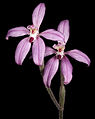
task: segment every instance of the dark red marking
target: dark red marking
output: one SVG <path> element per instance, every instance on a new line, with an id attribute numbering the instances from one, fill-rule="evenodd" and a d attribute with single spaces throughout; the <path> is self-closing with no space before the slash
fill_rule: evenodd
<path id="1" fill-rule="evenodd" d="M 61 60 L 61 55 L 57 55 L 57 58 Z"/>
<path id="2" fill-rule="evenodd" d="M 62 51 L 60 47 L 59 50 L 60 53 Z"/>
<path id="3" fill-rule="evenodd" d="M 30 37 L 29 42 L 32 43 L 34 39 L 33 37 Z"/>
<path id="4" fill-rule="evenodd" d="M 35 32 L 35 30 L 33 28 L 32 31 L 33 35 Z"/>

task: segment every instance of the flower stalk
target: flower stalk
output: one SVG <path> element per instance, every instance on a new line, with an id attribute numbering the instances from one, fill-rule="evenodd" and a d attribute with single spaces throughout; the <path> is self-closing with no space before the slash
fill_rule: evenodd
<path id="1" fill-rule="evenodd" d="M 59 104 L 62 110 L 59 110 L 59 119 L 63 119 L 63 113 L 65 100 L 65 91 L 64 82 L 64 78 L 61 72 L 60 75 L 60 84 L 59 97 Z"/>
<path id="2" fill-rule="evenodd" d="M 44 66 L 44 60 L 41 66 L 39 66 L 39 71 L 40 69 L 41 76 L 43 76 Z"/>
<path id="3" fill-rule="evenodd" d="M 57 101 L 51 89 L 52 88 L 47 88 L 46 86 L 47 91 L 50 96 L 51 99 L 57 108 L 57 109 L 61 111 L 62 110 L 63 110 Z"/>

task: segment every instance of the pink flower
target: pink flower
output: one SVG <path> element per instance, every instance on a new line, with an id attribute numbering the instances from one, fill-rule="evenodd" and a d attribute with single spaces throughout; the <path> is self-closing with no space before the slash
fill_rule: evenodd
<path id="1" fill-rule="evenodd" d="M 52 57 L 46 64 L 44 71 L 43 80 L 45 85 L 49 87 L 50 87 L 51 83 L 51 81 L 56 73 L 58 69 L 59 65 L 59 60 L 61 60 L 61 72 L 64 77 L 64 83 L 65 85 L 70 83 L 70 82 L 72 79 L 72 74 L 73 68 L 69 60 L 66 55 L 68 55 L 77 60 L 78 61 L 88 64 L 89 67 L 90 63 L 90 60 L 88 56 L 82 52 L 76 49 L 65 52 L 64 53 L 65 46 L 68 40 L 69 36 L 69 21 L 67 20 L 65 20 L 61 22 L 58 27 L 58 31 L 62 33 L 65 39 L 64 38 L 65 42 L 66 43 L 62 42 L 58 42 L 58 44 L 57 45 L 53 45 L 53 48 L 55 49 L 49 48 L 51 47 L 46 47 L 45 56 L 51 55 L 54 54 L 56 55 Z"/>
<path id="2" fill-rule="evenodd" d="M 32 55 L 34 63 L 38 65 L 42 65 L 43 60 L 44 58 L 45 48 L 45 44 L 43 40 L 40 36 L 42 36 L 49 40 L 50 39 L 54 41 L 60 40 L 61 42 L 63 38 L 63 35 L 55 30 L 53 29 L 49 29 L 41 33 L 39 33 L 39 29 L 45 14 L 45 5 L 44 3 L 40 3 L 34 10 L 32 15 L 32 19 L 33 25 L 28 25 L 27 28 L 23 27 L 23 26 L 10 29 L 7 34 L 6 39 L 7 39 L 7 41 L 10 36 L 12 37 L 16 37 L 25 35 L 29 35 L 29 36 L 20 41 L 16 49 L 15 56 L 15 60 L 17 64 L 21 65 L 23 62 L 26 56 L 30 50 L 31 46 L 32 42 L 33 43 L 32 50 Z"/>

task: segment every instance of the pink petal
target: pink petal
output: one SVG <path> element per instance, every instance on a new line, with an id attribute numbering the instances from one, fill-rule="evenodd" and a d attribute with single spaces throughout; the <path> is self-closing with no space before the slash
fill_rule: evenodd
<path id="1" fill-rule="evenodd" d="M 45 86 L 46 86 L 50 87 L 51 83 L 51 81 L 56 73 L 58 69 L 59 63 L 59 61 L 55 56 L 49 60 L 46 64 L 44 71 L 43 79 Z"/>
<path id="2" fill-rule="evenodd" d="M 15 56 L 15 60 L 17 64 L 22 65 L 22 63 L 24 60 L 30 49 L 31 45 L 30 41 L 29 43 L 29 38 L 27 38 L 29 37 L 25 38 L 19 42 L 19 43 L 16 49 Z"/>
<path id="3" fill-rule="evenodd" d="M 56 52 L 55 50 L 49 47 L 46 47 L 45 50 L 45 57 L 53 54 Z"/>
<path id="4" fill-rule="evenodd" d="M 64 40 L 64 36 L 59 32 L 53 29 L 50 29 L 46 30 L 43 32 L 39 34 L 49 40 L 58 41 L 63 42 Z"/>
<path id="5" fill-rule="evenodd" d="M 10 29 L 7 34 L 6 36 L 6 40 L 8 40 L 9 36 L 14 37 L 22 36 L 25 35 L 29 34 L 28 28 L 27 30 L 25 27 L 16 27 L 11 29 Z"/>
<path id="6" fill-rule="evenodd" d="M 68 20 L 64 20 L 63 22 L 62 20 L 58 26 L 58 31 L 62 33 L 63 34 L 65 38 L 64 37 L 65 43 L 68 41 L 69 35 L 69 21 Z"/>
<path id="7" fill-rule="evenodd" d="M 40 3 L 34 10 L 32 16 L 33 25 L 37 27 L 38 28 L 39 28 L 41 24 L 45 14 L 45 4 L 44 3 Z"/>
<path id="8" fill-rule="evenodd" d="M 88 56 L 84 53 L 76 49 L 72 50 L 71 50 L 65 53 L 66 54 L 67 54 L 78 61 L 88 64 L 89 67 L 90 63 L 90 60 Z"/>
<path id="9" fill-rule="evenodd" d="M 72 71 L 73 69 L 71 64 L 69 60 L 65 55 L 61 61 L 61 71 L 64 77 L 64 83 L 65 85 L 70 83 L 70 82 L 72 79 Z"/>
<path id="10" fill-rule="evenodd" d="M 32 48 L 32 52 L 33 60 L 36 65 L 42 65 L 44 57 L 45 51 L 45 45 L 43 40 L 39 37 L 39 38 L 34 41 Z"/>

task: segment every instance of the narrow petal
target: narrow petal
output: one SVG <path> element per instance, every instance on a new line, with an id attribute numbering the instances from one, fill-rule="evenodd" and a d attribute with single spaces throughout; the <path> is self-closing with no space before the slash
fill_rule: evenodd
<path id="1" fill-rule="evenodd" d="M 51 83 L 51 81 L 56 73 L 58 69 L 59 63 L 59 61 L 55 56 L 49 60 L 46 64 L 44 71 L 43 79 L 45 86 L 50 87 Z"/>
<path id="2" fill-rule="evenodd" d="M 39 38 L 34 41 L 32 48 L 32 52 L 33 60 L 36 65 L 42 65 L 44 57 L 45 51 L 45 44 L 43 40 L 39 37 Z"/>
<path id="3" fill-rule="evenodd" d="M 11 29 L 10 29 L 7 34 L 6 36 L 6 40 L 8 40 L 9 36 L 14 37 L 22 36 L 25 35 L 29 34 L 28 28 L 27 30 L 25 27 L 16 27 Z"/>
<path id="4" fill-rule="evenodd" d="M 45 14 L 45 4 L 44 3 L 40 3 L 34 10 L 32 15 L 32 19 L 34 26 L 37 26 L 35 27 L 39 28 L 41 24 Z"/>
<path id="5" fill-rule="evenodd" d="M 53 29 L 50 29 L 46 30 L 43 32 L 39 34 L 49 40 L 57 41 L 62 42 L 64 41 L 64 36 L 59 32 Z"/>
<path id="6" fill-rule="evenodd" d="M 90 64 L 90 60 L 88 56 L 84 53 L 76 49 L 72 50 L 71 50 L 65 53 L 66 54 L 67 54 L 78 61 L 85 63 L 89 66 Z"/>
<path id="7" fill-rule="evenodd" d="M 55 53 L 56 51 L 50 47 L 46 47 L 45 50 L 45 57 L 51 55 Z"/>
<path id="8" fill-rule="evenodd" d="M 19 42 L 19 43 L 16 49 L 15 56 L 15 60 L 17 64 L 22 65 L 22 63 L 24 60 L 30 49 L 31 45 L 31 43 L 29 41 L 29 37 L 25 38 Z"/>
<path id="9" fill-rule="evenodd" d="M 71 64 L 69 60 L 65 55 L 61 61 L 61 71 L 64 77 L 64 83 L 65 85 L 70 83 L 70 82 L 72 79 L 72 71 L 73 69 Z"/>
<path id="10" fill-rule="evenodd" d="M 62 20 L 58 26 L 58 31 L 62 33 L 63 34 L 65 38 L 63 39 L 65 39 L 65 43 L 67 43 L 69 36 L 69 21 L 68 20 L 64 20 L 63 22 Z"/>

